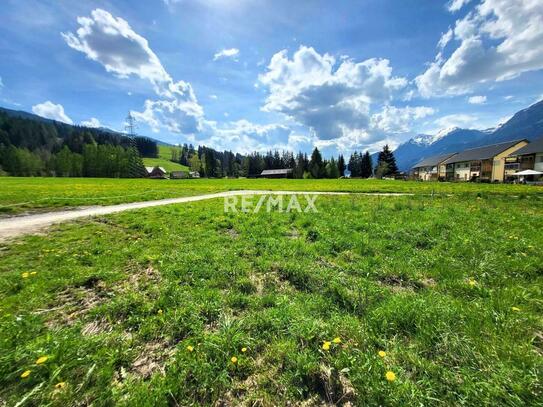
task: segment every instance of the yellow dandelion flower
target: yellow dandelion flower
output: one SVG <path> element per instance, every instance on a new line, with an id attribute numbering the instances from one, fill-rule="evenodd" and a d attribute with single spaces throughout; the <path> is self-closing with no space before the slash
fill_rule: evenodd
<path id="1" fill-rule="evenodd" d="M 514 306 L 510 309 L 512 309 L 512 311 L 519 312 L 520 310 L 520 308 Z"/>
<path id="2" fill-rule="evenodd" d="M 341 339 L 340 337 L 336 337 L 331 341 L 336 344 L 337 344 L 341 343 Z"/>
<path id="3" fill-rule="evenodd" d="M 159 315 L 163 314 L 163 310 L 161 309 L 160 308 L 157 312 Z"/>
<path id="4" fill-rule="evenodd" d="M 26 378 L 30 375 L 31 371 L 32 370 L 27 370 L 23 372 L 20 377 L 22 378 Z"/>
<path id="5" fill-rule="evenodd" d="M 322 349 L 325 350 L 329 350 L 331 345 L 331 342 L 329 341 L 324 341 L 323 346 L 322 344 Z"/>
<path id="6" fill-rule="evenodd" d="M 22 274 L 22 278 L 28 278 L 30 274 L 31 273 L 25 272 L 23 273 Z"/>
<path id="7" fill-rule="evenodd" d="M 41 364 L 45 363 L 48 359 L 48 356 L 42 356 L 38 358 L 35 363 L 38 365 Z"/>
<path id="8" fill-rule="evenodd" d="M 245 348 L 244 346 L 241 350 L 241 352 L 245 353 L 247 350 L 246 346 Z"/>
<path id="9" fill-rule="evenodd" d="M 394 372 L 390 371 L 387 371 L 385 375 L 386 380 L 390 382 L 392 382 L 396 380 L 396 376 Z"/>
<path id="10" fill-rule="evenodd" d="M 193 346 L 189 345 L 185 348 L 190 352 L 193 352 L 194 348 Z"/>
<path id="11" fill-rule="evenodd" d="M 384 358 L 386 356 L 386 352 L 381 350 L 381 351 L 378 352 L 378 355 L 382 358 Z"/>
<path id="12" fill-rule="evenodd" d="M 477 284 L 475 280 L 471 279 L 469 279 L 468 284 L 473 287 L 473 286 L 477 286 L 475 285 Z"/>
<path id="13" fill-rule="evenodd" d="M 57 389 L 61 389 L 65 387 L 66 385 L 66 383 L 64 382 L 60 382 L 56 384 L 55 387 Z"/>
<path id="14" fill-rule="evenodd" d="M 231 358 L 231 362 L 234 364 L 236 364 L 238 362 L 238 358 L 236 356 L 232 356 Z"/>
<path id="15" fill-rule="evenodd" d="M 29 274 L 31 275 L 35 275 L 38 273 L 34 271 Z"/>

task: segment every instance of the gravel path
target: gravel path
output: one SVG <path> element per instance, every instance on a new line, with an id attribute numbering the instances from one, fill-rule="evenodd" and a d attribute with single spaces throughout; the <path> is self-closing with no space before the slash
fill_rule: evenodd
<path id="1" fill-rule="evenodd" d="M 17 216 L 10 218 L 0 220 L 0 242 L 23 235 L 39 232 L 51 225 L 76 219 L 93 216 L 110 214 L 130 210 L 158 206 L 191 202 L 220 198 L 231 196 L 252 195 L 269 195 L 267 194 L 280 195 L 305 194 L 312 195 L 348 195 L 351 193 L 341 192 L 291 191 L 242 190 L 194 196 L 130 203 L 106 206 L 99 206 L 81 209 L 76 209 L 31 215 Z M 358 195 L 377 195 L 384 196 L 411 195 L 413 194 L 391 193 L 364 193 Z"/>

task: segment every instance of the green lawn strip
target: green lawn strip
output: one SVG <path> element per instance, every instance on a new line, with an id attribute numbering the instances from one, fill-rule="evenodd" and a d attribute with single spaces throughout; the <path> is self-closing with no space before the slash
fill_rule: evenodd
<path id="1" fill-rule="evenodd" d="M 543 203 L 538 199 L 439 197 L 318 197 L 318 215 L 293 213 L 225 214 L 221 200 L 140 210 L 58 226 L 47 236 L 31 236 L 0 248 L 0 398 L 12 406 L 25 397 L 34 405 L 69 405 L 78 402 L 99 405 L 212 405 L 216 402 L 279 405 L 294 402 L 369 405 L 536 404 L 540 398 L 542 285 Z M 323 343 L 338 337 L 342 341 L 323 350 Z M 387 370 L 397 374 L 394 383 L 384 379 Z M 38 356 L 50 357 L 44 364 L 35 365 Z M 26 369 L 32 370 L 27 379 L 19 378 Z M 54 387 L 60 382 L 67 383 L 61 390 Z"/>
<path id="2" fill-rule="evenodd" d="M 451 194 L 472 197 L 510 196 L 515 199 L 529 196 L 543 198 L 543 189 L 537 186 L 463 183 L 412 182 L 387 180 L 341 179 L 301 180 L 279 179 L 196 179 L 174 180 L 74 178 L 28 178 L 0 177 L 0 214 L 16 214 L 31 211 L 44 211 L 67 207 L 97 205 L 106 205 L 195 195 L 232 190 L 275 190 L 357 192 L 363 193 L 386 192 L 444 195 Z"/>

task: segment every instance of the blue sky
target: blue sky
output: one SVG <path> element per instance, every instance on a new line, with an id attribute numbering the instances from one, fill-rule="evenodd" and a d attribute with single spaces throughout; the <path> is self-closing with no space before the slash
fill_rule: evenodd
<path id="1" fill-rule="evenodd" d="M 376 150 L 386 143 L 396 146 L 419 132 L 432 134 L 449 127 L 489 128 L 497 125 L 519 110 L 543 98 L 543 3 L 539 0 L 402 0 L 315 1 L 213 0 L 168 0 L 128 1 L 4 0 L 0 33 L 0 106 L 28 111 L 67 122 L 122 129 L 128 110 L 136 117 L 140 133 L 172 143 L 189 142 L 242 152 L 275 148 L 307 151 L 318 145 L 327 155 L 367 149 Z"/>

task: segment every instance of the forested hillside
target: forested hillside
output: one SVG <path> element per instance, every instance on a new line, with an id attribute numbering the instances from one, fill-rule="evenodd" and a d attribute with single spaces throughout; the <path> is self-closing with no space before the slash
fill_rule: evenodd
<path id="1" fill-rule="evenodd" d="M 260 175 L 263 170 L 288 168 L 293 170 L 292 178 L 337 178 L 345 175 L 347 165 L 343 156 L 326 158 L 315 148 L 310 157 L 302 152 L 295 154 L 289 151 L 268 151 L 264 153 L 255 152 L 245 155 L 228 151 L 218 151 L 208 147 L 188 145 L 162 147 L 170 152 L 170 157 L 160 156 L 156 140 L 145 137 L 130 138 L 122 134 L 106 129 L 75 126 L 47 119 L 25 112 L 14 111 L 0 108 L 0 174 L 16 176 L 104 177 L 142 177 L 146 175 L 142 158 L 154 158 L 147 163 L 159 163 L 151 165 L 163 165 L 159 159 L 180 165 L 176 170 L 189 168 L 204 177 L 214 178 L 227 177 L 252 177 Z M 370 177 L 373 173 L 372 162 L 369 154 L 355 153 L 350 158 L 348 168 L 354 177 Z M 385 155 L 377 160 L 375 175 L 379 177 L 393 175 L 397 170 L 392 153 L 386 148 Z"/>
<path id="2" fill-rule="evenodd" d="M 140 157 L 156 157 L 159 152 L 155 141 L 140 136 L 132 139 L 121 134 L 107 130 L 75 126 L 39 118 L 31 115 L 26 116 L 11 114 L 7 111 L 0 111 L 0 166 L 1 170 L 15 176 L 71 176 L 102 177 L 140 177 L 146 174 Z"/>

